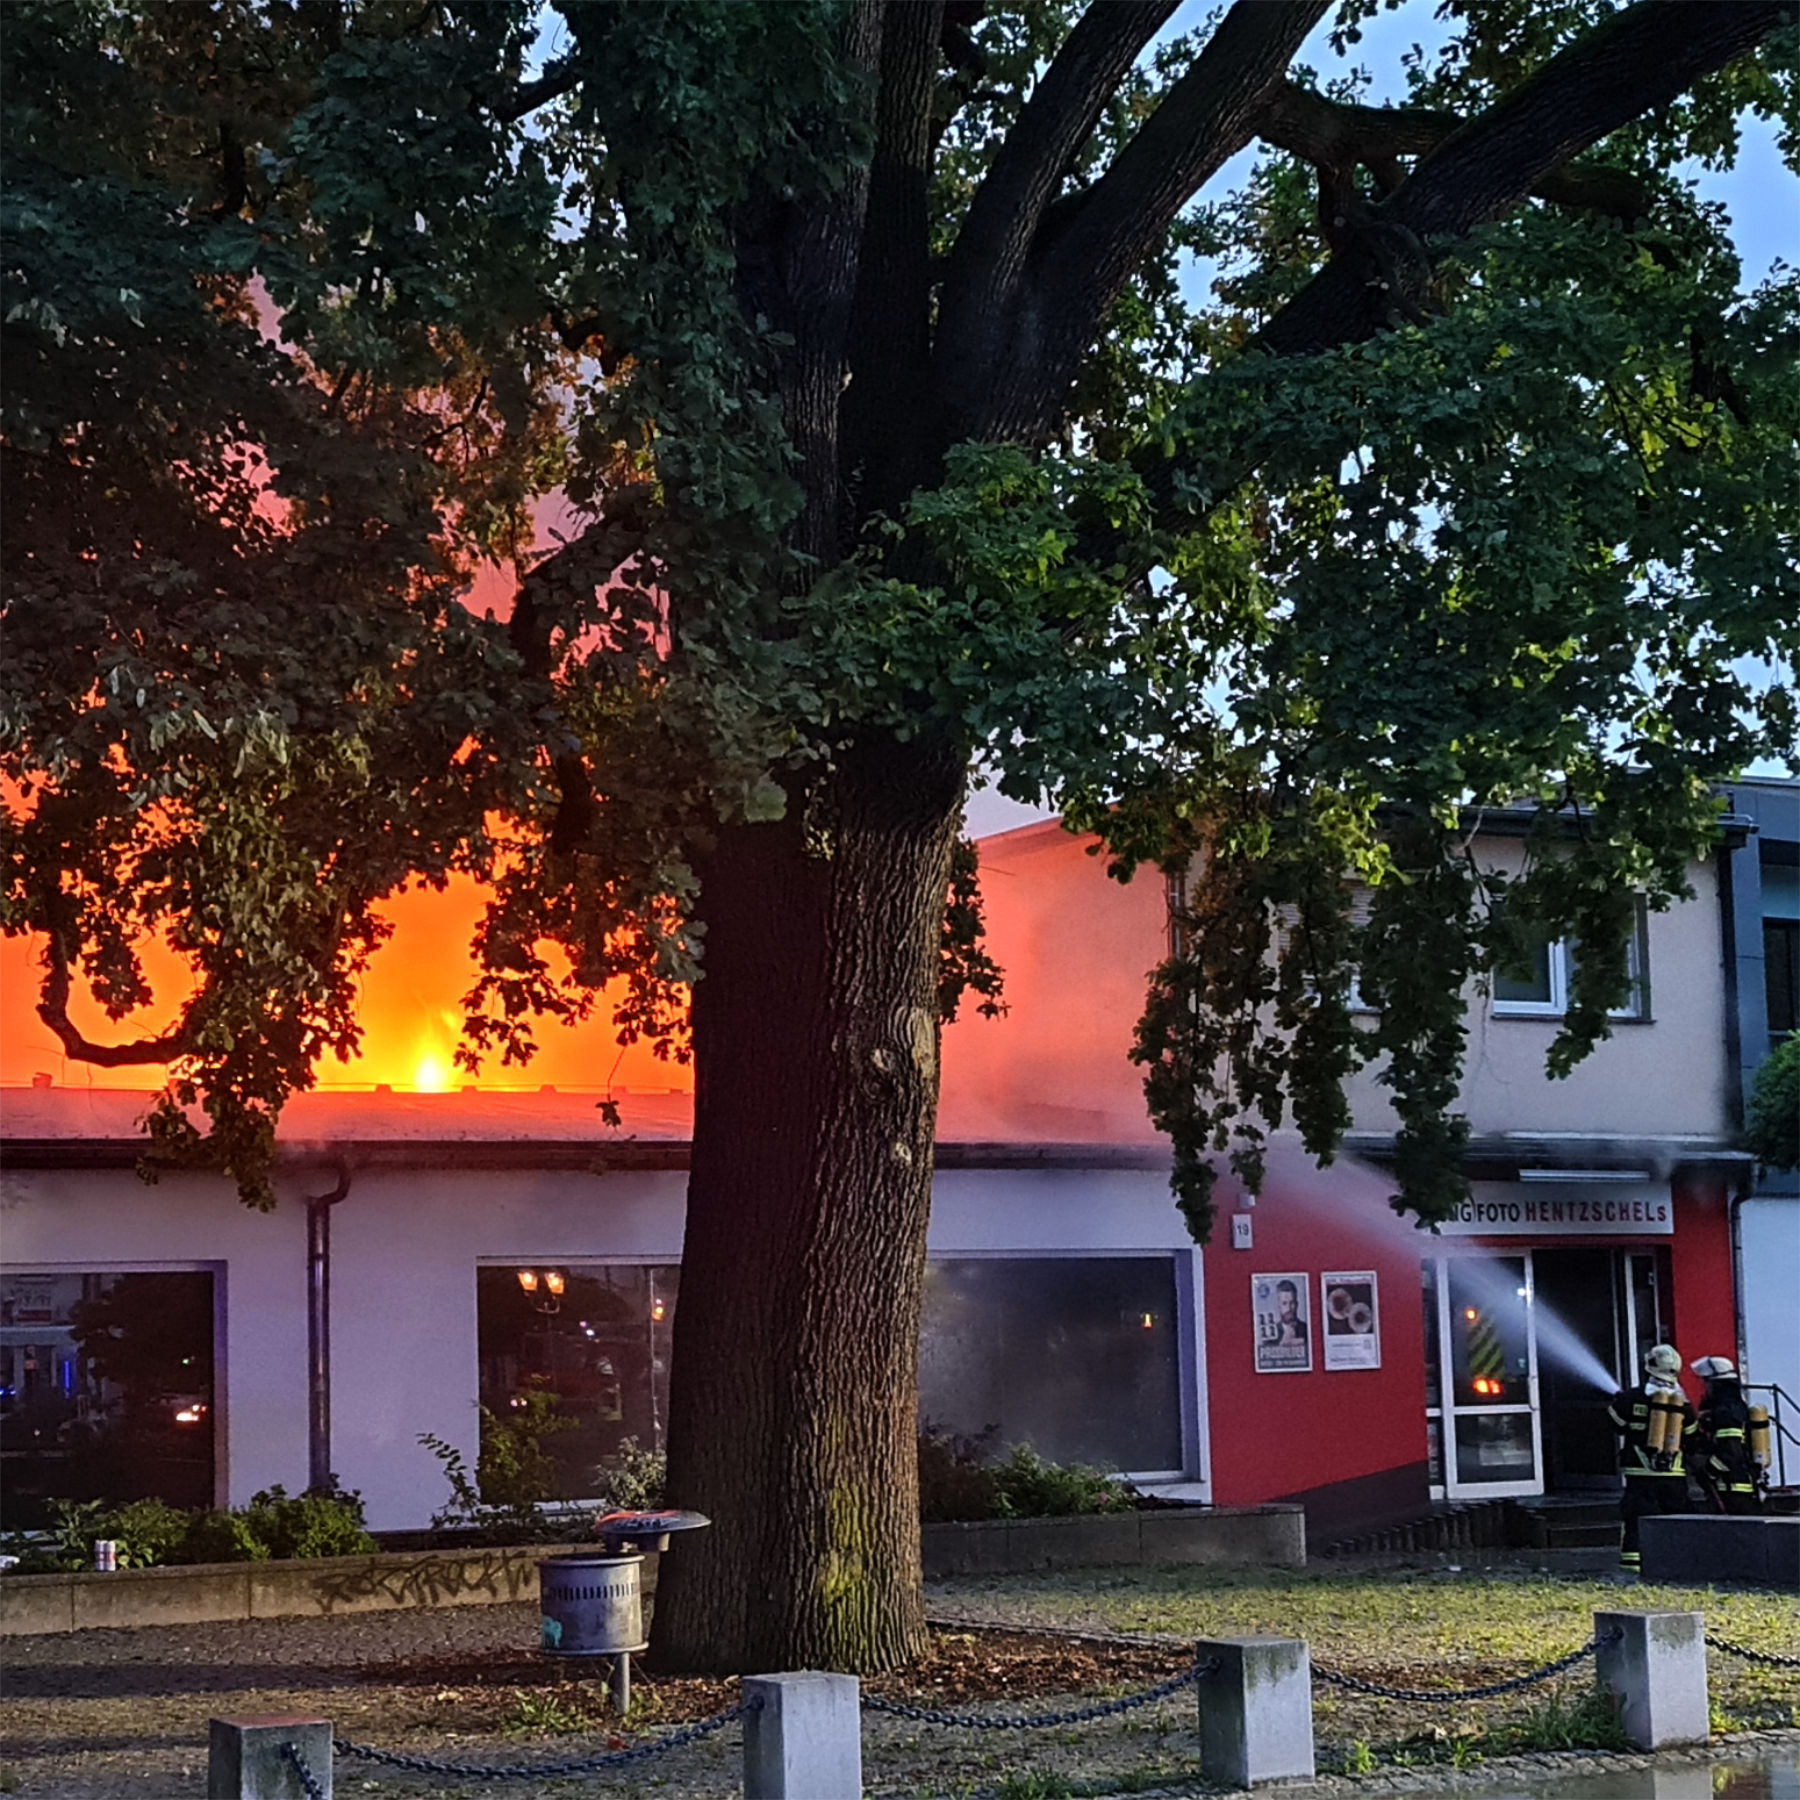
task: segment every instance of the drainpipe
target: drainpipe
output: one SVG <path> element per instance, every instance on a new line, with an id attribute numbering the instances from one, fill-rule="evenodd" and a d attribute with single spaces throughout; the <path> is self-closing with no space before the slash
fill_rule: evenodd
<path id="1" fill-rule="evenodd" d="M 330 1272 L 331 1209 L 347 1197 L 352 1180 L 347 1163 L 337 1163 L 337 1183 L 329 1193 L 306 1198 L 307 1246 L 308 1423 L 308 1489 L 327 1492 L 333 1485 L 331 1441 Z"/>

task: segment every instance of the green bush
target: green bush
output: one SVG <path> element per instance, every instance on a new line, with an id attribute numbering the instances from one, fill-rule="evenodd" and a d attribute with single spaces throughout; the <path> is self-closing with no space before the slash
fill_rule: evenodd
<path id="1" fill-rule="evenodd" d="M 251 1536 L 264 1545 L 270 1558 L 284 1559 L 374 1554 L 378 1547 L 365 1528 L 359 1493 L 309 1491 L 290 1497 L 280 1485 L 255 1493 L 244 1517 Z"/>
<path id="2" fill-rule="evenodd" d="M 1136 1508 L 1137 1492 L 1123 1479 L 1080 1464 L 1059 1464 L 1047 1461 L 1028 1445 L 1018 1445 L 995 1470 L 998 1516 L 1019 1518 L 1128 1512 Z"/>
<path id="3" fill-rule="evenodd" d="M 992 1429 L 978 1437 L 959 1436 L 927 1426 L 918 1437 L 921 1521 L 932 1522 L 1115 1513 L 1135 1510 L 1139 1497 L 1129 1482 L 1088 1466 L 1050 1462 L 1029 1445 L 1016 1445 L 1001 1462 L 991 1462 Z"/>
<path id="4" fill-rule="evenodd" d="M 154 1498 L 129 1503 L 104 1515 L 92 1535 L 96 1538 L 111 1538 L 118 1543 L 119 1564 L 123 1567 L 149 1567 L 169 1562 L 183 1543 L 191 1525 L 192 1515 Z"/>
<path id="5" fill-rule="evenodd" d="M 666 1456 L 662 1451 L 641 1449 L 633 1436 L 621 1441 L 614 1455 L 601 1464 L 595 1473 L 596 1491 L 599 1497 L 599 1511 L 654 1511 L 664 1506 L 666 1482 Z"/>
<path id="6" fill-rule="evenodd" d="M 259 1561 L 269 1559 L 270 1551 L 253 1533 L 243 1514 L 210 1509 L 192 1515 L 178 1551 L 168 1559 L 173 1563 L 194 1564 Z"/>
<path id="7" fill-rule="evenodd" d="M 1763 1164 L 1780 1169 L 1794 1169 L 1800 1162 L 1800 1034 L 1790 1034 L 1758 1068 L 1751 1093 L 1745 1134 L 1747 1145 Z"/>
<path id="8" fill-rule="evenodd" d="M 991 1431 L 979 1437 L 961 1436 L 932 1427 L 928 1422 L 918 1433 L 918 1466 L 921 1521 L 925 1523 L 984 1520 L 998 1516 L 998 1488 L 989 1462 Z"/>

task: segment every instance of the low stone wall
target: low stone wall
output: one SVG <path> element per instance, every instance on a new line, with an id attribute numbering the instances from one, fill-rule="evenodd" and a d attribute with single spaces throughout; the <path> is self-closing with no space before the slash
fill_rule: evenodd
<path id="1" fill-rule="evenodd" d="M 1677 1514 L 1645 1517 L 1641 1522 L 1642 1574 L 1646 1580 L 1686 1585 L 1732 1582 L 1800 1593 L 1800 1516 L 1734 1516 Z"/>
<path id="2" fill-rule="evenodd" d="M 0 1576 L 0 1637 L 111 1627 L 188 1624 L 529 1601 L 537 1597 L 537 1563 L 547 1556 L 597 1552 L 596 1544 L 395 1552 L 358 1557 L 271 1561 L 91 1573 Z M 1299 1506 L 1277 1505 L 1247 1508 L 1186 1508 L 1111 1515 L 927 1525 L 921 1535 L 927 1578 L 1068 1568 L 1171 1564 L 1304 1567 L 1304 1514 Z M 643 1593 L 653 1596 L 658 1558 L 651 1555 L 643 1572 Z"/>
<path id="3" fill-rule="evenodd" d="M 106 1627 L 186 1624 L 527 1601 L 537 1596 L 537 1563 L 546 1556 L 597 1551 L 597 1545 L 559 1545 L 376 1554 L 369 1556 L 271 1561 L 70 1574 L 0 1576 L 0 1637 Z M 644 1590 L 653 1592 L 655 1556 L 644 1571 Z"/>
<path id="4" fill-rule="evenodd" d="M 928 1524 L 922 1530 L 922 1555 L 927 1579 L 976 1574 L 1025 1573 L 1052 1569 L 1147 1565 L 1214 1565 L 1303 1567 L 1306 1562 L 1304 1510 L 1295 1504 L 1251 1507 L 1189 1507 L 1109 1515 Z"/>

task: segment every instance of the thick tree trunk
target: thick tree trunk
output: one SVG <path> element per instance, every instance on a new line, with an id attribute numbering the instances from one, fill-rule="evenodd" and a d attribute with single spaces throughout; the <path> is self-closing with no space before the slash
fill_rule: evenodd
<path id="1" fill-rule="evenodd" d="M 909 1660 L 924 1643 L 917 1517 L 915 1376 L 938 1081 L 936 991 L 939 936 L 965 769 L 948 745 L 880 739 L 854 747 L 780 825 L 731 828 L 705 866 L 706 975 L 695 989 L 696 1121 L 671 1398 L 671 1503 L 707 1512 L 713 1529 L 678 1541 L 659 1577 L 652 1648 L 659 1667 L 726 1672 L 814 1667 L 867 1672 Z"/>

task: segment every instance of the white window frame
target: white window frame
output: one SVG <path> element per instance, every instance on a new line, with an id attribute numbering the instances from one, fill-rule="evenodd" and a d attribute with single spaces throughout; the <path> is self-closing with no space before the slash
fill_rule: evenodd
<path id="1" fill-rule="evenodd" d="M 1560 1018 L 1567 1013 L 1571 979 L 1570 939 L 1559 937 L 1547 942 L 1551 996 L 1546 1000 L 1506 999 L 1495 994 L 1490 983 L 1489 1008 L 1495 1017 Z M 1632 992 L 1625 1006 L 1608 1010 L 1608 1019 L 1625 1022 L 1647 1022 L 1649 1018 L 1646 969 L 1647 949 L 1645 921 L 1641 911 L 1636 915 L 1627 943 L 1628 971 Z"/>

